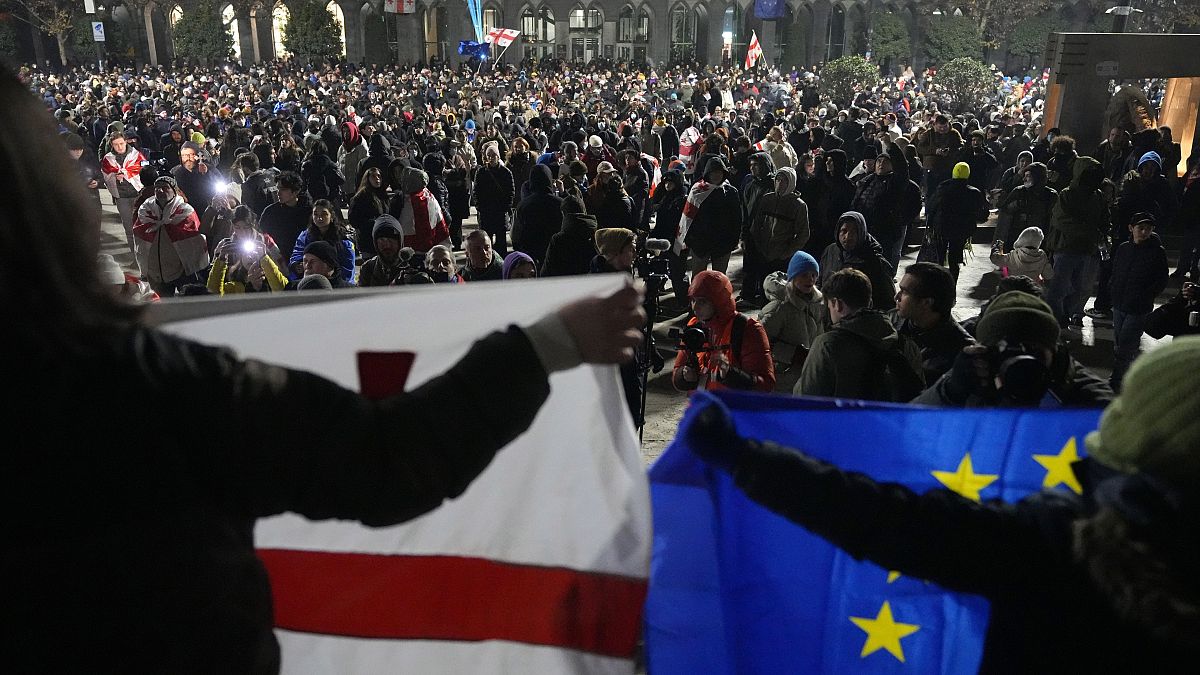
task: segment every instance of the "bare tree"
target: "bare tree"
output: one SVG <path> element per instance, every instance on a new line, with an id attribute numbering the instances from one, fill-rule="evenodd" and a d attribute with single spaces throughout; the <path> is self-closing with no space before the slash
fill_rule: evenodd
<path id="1" fill-rule="evenodd" d="M 42 32 L 54 36 L 58 46 L 61 65 L 65 68 L 68 64 L 67 51 L 67 42 L 74 27 L 74 21 L 82 8 L 78 0 L 11 0 L 12 4 L 24 11 L 13 11 L 12 16 Z"/>

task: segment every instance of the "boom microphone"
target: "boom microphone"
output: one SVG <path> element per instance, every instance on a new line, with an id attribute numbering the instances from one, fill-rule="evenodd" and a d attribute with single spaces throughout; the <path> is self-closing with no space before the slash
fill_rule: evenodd
<path id="1" fill-rule="evenodd" d="M 658 253 L 664 252 L 670 250 L 672 246 L 671 242 L 665 239 L 651 238 L 645 239 L 645 246 L 646 250 Z"/>

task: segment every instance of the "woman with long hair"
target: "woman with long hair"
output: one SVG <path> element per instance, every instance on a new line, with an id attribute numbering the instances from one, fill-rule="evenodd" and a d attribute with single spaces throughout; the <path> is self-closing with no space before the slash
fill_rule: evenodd
<path id="1" fill-rule="evenodd" d="M 536 157 L 530 152 L 528 141 L 524 138 L 519 136 L 513 139 L 510 152 L 507 158 L 506 163 L 513 176 L 514 186 L 518 196 L 517 201 L 525 194 L 523 189 L 529 178 Z"/>
<path id="2" fill-rule="evenodd" d="M 336 204 L 340 201 L 342 185 L 345 181 L 344 177 L 328 154 L 327 147 L 323 141 L 317 140 L 311 143 L 310 148 L 303 161 L 300 172 L 310 196 L 315 200 L 328 200 Z"/>
<path id="3" fill-rule="evenodd" d="M 288 264 L 296 278 L 303 276 L 303 259 L 305 248 L 310 244 L 317 241 L 325 241 L 331 244 L 338 253 L 339 273 L 345 283 L 353 283 L 356 251 L 351 232 L 344 222 L 335 206 L 328 200 L 322 199 L 314 202 L 309 226 L 297 238 Z"/>
<path id="4" fill-rule="evenodd" d="M 349 223 L 356 233 L 358 248 L 364 258 L 374 256 L 376 252 L 372 236 L 375 219 L 387 211 L 388 202 L 387 187 L 382 171 L 377 167 L 370 167 L 364 174 L 357 190 L 350 201 L 348 216 Z"/>
<path id="5" fill-rule="evenodd" d="M 21 387 L 1 411 L 10 450 L 0 460 L 7 519 L 0 571 L 6 580 L 6 626 L 6 669 L 18 672 L 160 671 L 167 672 L 274 673 L 280 669 L 270 582 L 253 544 L 256 519 L 290 512 L 312 519 L 349 519 L 379 527 L 409 521 L 462 494 L 502 448 L 527 430 L 550 394 L 549 375 L 584 363 L 615 363 L 630 359 L 645 320 L 638 291 L 630 287 L 608 298 L 585 298 L 523 328 L 514 326 L 479 339 L 449 371 L 408 392 L 375 402 L 313 373 L 237 358 L 230 349 L 192 342 L 142 324 L 140 306 L 127 303 L 99 272 L 100 221 L 74 171 L 44 105 L 15 77 L 0 71 L 0 177 L 6 189 L 0 208 L 0 297 L 11 319 L 3 337 L 13 356 L 0 364 L 4 377 Z M 495 419 L 457 419 L 456 406 L 486 401 Z M 496 382 L 504 382 L 504 396 L 494 400 Z M 65 411 L 64 400 L 87 402 Z M 442 431 L 454 423 L 462 437 Z"/>

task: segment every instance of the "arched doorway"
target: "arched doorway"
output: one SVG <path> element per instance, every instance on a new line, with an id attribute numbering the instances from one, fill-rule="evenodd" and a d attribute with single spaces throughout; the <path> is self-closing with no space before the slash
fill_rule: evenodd
<path id="1" fill-rule="evenodd" d="M 595 7 L 584 8 L 578 4 L 570 13 L 569 18 L 570 46 L 570 54 L 573 61 L 585 63 L 601 55 L 601 34 L 603 23 L 603 16 L 601 10 Z"/>
<path id="2" fill-rule="evenodd" d="M 239 23 L 233 5 L 229 4 L 224 7 L 221 12 L 221 20 L 223 25 L 232 36 L 233 44 L 232 53 L 235 60 L 241 60 L 241 45 Z"/>
<path id="3" fill-rule="evenodd" d="M 545 6 L 536 9 L 527 5 L 523 10 L 521 16 L 521 26 L 523 46 L 523 58 L 535 61 L 553 56 L 555 40 L 555 20 L 552 10 Z"/>
<path id="4" fill-rule="evenodd" d="M 338 26 L 341 42 L 341 48 L 340 55 L 345 57 L 347 40 L 345 25 L 346 25 L 343 10 L 335 0 L 331 0 L 325 9 L 332 14 Z"/>
<path id="5" fill-rule="evenodd" d="M 290 18 L 290 13 L 287 8 L 283 3 L 279 3 L 274 6 L 271 13 L 272 21 L 272 36 L 275 58 L 282 59 L 290 55 L 284 46 L 283 41 L 284 30 Z"/>
<path id="6" fill-rule="evenodd" d="M 846 15 L 847 26 L 845 52 L 851 54 L 864 54 L 868 47 L 868 20 L 862 5 L 854 4 Z"/>
<path id="7" fill-rule="evenodd" d="M 435 58 L 444 63 L 447 57 L 447 45 L 446 40 L 449 34 L 447 11 L 444 5 L 439 5 L 423 9 L 423 21 L 425 40 L 424 59 L 428 62 Z"/>
<path id="8" fill-rule="evenodd" d="M 697 14 L 682 4 L 675 4 L 670 13 L 670 31 L 671 41 L 669 53 L 670 62 L 678 62 L 695 58 L 696 54 L 697 22 Z"/>

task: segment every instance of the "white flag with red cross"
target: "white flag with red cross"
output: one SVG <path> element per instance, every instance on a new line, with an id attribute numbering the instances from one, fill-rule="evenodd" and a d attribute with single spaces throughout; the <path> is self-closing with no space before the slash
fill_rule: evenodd
<path id="1" fill-rule="evenodd" d="M 761 47 L 755 31 L 753 30 L 745 61 L 745 69 L 749 69 L 753 67 L 758 60 L 765 57 L 764 53 Z"/>
<path id="2" fill-rule="evenodd" d="M 507 47 L 519 37 L 521 33 L 518 29 L 495 28 L 491 28 L 485 37 L 485 43 L 494 43 L 499 47 L 503 48 Z"/>
<path id="3" fill-rule="evenodd" d="M 463 495 L 404 525 L 372 529 L 350 521 L 312 521 L 290 514 L 261 520 L 255 529 L 256 546 L 270 576 L 283 668 L 286 673 L 573 673 L 632 674 L 649 571 L 651 524 L 648 484 L 616 368 L 585 366 L 551 376 L 551 393 L 529 429 L 503 449 Z M 231 346 L 239 355 L 312 371 L 373 398 L 408 390 L 445 371 L 480 337 L 511 324 L 527 325 L 573 299 L 616 292 L 626 281 L 616 274 L 559 280 L 477 282 L 379 291 L 374 289 L 327 294 L 331 300 L 297 306 L 296 301 L 316 299 L 306 294 L 259 294 L 272 297 L 223 299 L 173 308 L 195 312 L 211 302 L 219 315 L 165 324 L 164 330 L 205 343 Z M 506 383 L 495 382 L 498 406 Z"/>

